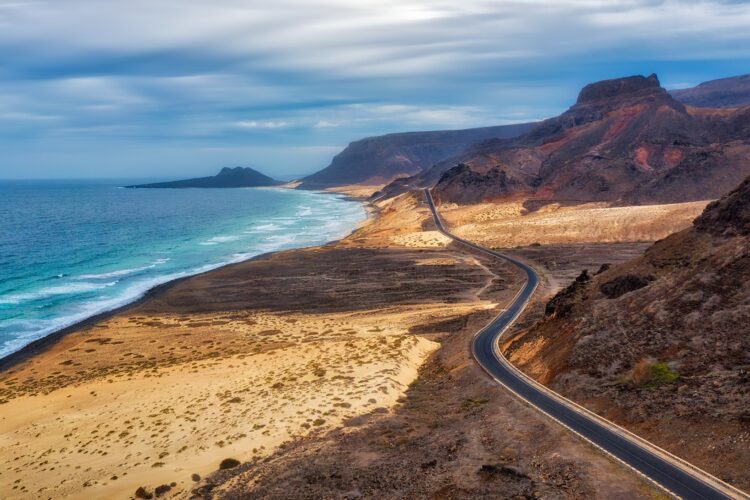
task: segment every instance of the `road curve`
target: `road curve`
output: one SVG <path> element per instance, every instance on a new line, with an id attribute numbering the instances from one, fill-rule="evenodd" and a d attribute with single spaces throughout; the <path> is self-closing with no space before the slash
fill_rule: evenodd
<path id="1" fill-rule="evenodd" d="M 498 338 L 510 327 L 526 306 L 538 284 L 538 275 L 532 267 L 513 257 L 490 250 L 453 235 L 443 226 L 429 190 L 425 188 L 424 193 L 438 230 L 450 238 L 476 251 L 508 261 L 522 270 L 526 275 L 526 282 L 507 309 L 476 334 L 472 344 L 473 355 L 482 368 L 499 383 L 518 397 L 674 496 L 686 499 L 749 499 L 749 495 L 731 486 L 572 402 L 534 381 L 512 365 L 499 351 Z"/>

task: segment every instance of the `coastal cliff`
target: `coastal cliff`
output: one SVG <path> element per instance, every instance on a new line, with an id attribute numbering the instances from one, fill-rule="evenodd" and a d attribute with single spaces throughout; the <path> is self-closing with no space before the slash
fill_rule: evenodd
<path id="1" fill-rule="evenodd" d="M 456 155 L 475 143 L 493 138 L 510 138 L 518 136 L 531 129 L 533 122 L 509 125 L 458 130 L 401 133 L 365 138 L 351 143 L 340 153 L 334 157 L 330 165 L 322 170 L 302 179 L 302 188 L 322 188 L 355 184 L 380 185 L 391 181 L 399 177 L 414 175 L 430 168 L 436 163 Z"/>

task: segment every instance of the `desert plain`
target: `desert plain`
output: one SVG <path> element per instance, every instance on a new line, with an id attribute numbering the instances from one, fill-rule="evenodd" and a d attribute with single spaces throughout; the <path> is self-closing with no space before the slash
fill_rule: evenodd
<path id="1" fill-rule="evenodd" d="M 153 495 L 164 497 L 373 497 L 497 495 L 572 498 L 591 495 L 610 498 L 649 498 L 659 494 L 651 486 L 499 388 L 473 362 L 469 348 L 472 336 L 513 297 L 522 279 L 513 268 L 454 246 L 436 231 L 420 195 L 411 193 L 372 206 L 370 219 L 346 238 L 325 246 L 270 254 L 166 285 L 141 301 L 3 360 L 0 378 L 0 489 L 4 498 L 128 498 Z M 546 206 L 529 212 L 518 204 L 443 207 L 446 220 L 459 235 L 493 247 L 512 248 L 546 273 L 538 304 L 586 267 L 625 260 L 641 250 L 645 243 L 688 225 L 706 203 L 697 202 L 656 207 Z M 362 186 L 354 194 L 368 193 Z"/>

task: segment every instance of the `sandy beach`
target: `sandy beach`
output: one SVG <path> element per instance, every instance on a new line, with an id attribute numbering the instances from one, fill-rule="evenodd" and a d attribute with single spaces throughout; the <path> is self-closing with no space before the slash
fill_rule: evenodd
<path id="1" fill-rule="evenodd" d="M 0 379 L 4 415 L 0 419 L 0 439 L 4 460 L 11 465 L 0 474 L 1 488 L 12 496 L 128 497 L 138 486 L 177 483 L 174 490 L 188 491 L 192 474 L 206 475 L 225 458 L 244 460 L 266 454 L 293 437 L 328 430 L 347 418 L 381 408 L 390 408 L 416 376 L 419 365 L 438 345 L 427 337 L 411 335 L 409 329 L 429 321 L 443 321 L 495 306 L 474 296 L 493 276 L 467 256 L 421 251 L 342 250 L 335 244 L 328 247 L 278 253 L 170 284 L 133 306 L 70 330 L 9 359 Z"/>

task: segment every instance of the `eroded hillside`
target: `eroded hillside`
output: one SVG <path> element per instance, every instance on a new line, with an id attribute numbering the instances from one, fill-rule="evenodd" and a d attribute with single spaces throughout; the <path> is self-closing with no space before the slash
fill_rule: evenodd
<path id="1" fill-rule="evenodd" d="M 548 303 L 542 320 L 503 344 L 512 361 L 540 381 L 728 481 L 746 490 L 750 484 L 750 359 L 750 334 L 747 327 L 750 317 L 750 180 L 746 180 L 733 192 L 708 206 L 692 227 L 655 243 L 639 258 L 611 268 L 586 271 Z"/>
<path id="2" fill-rule="evenodd" d="M 528 133 L 514 139 L 492 139 L 476 144 L 458 156 L 437 164 L 426 172 L 395 182 L 382 191 L 388 196 L 413 187 L 434 186 L 434 195 L 441 202 L 476 203 L 519 196 L 537 201 L 573 203 L 606 202 L 621 205 L 659 204 L 714 199 L 729 191 L 750 172 L 750 108 L 716 109 L 686 107 L 663 89 L 655 75 L 647 77 L 636 76 L 593 83 L 583 88 L 575 104 L 561 115 L 541 122 Z M 451 169 L 459 163 L 462 169 Z"/>

